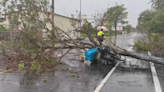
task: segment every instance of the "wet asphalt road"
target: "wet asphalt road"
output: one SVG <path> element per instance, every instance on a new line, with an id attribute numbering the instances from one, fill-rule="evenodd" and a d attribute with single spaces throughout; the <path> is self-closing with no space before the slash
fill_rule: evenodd
<path id="1" fill-rule="evenodd" d="M 151 71 L 150 66 L 148 62 L 146 62 L 139 60 L 131 58 L 127 58 L 126 62 L 120 64 L 116 69 L 110 78 L 109 78 L 100 91 L 101 92 L 155 92 L 155 89 L 154 85 Z M 118 43 L 117 45 L 125 49 L 131 48 L 129 47 L 135 43 L 133 43 L 134 41 L 136 36 L 140 36 L 139 34 L 133 33 L 132 34 L 124 36 L 118 36 L 119 39 L 123 39 L 117 41 Z M 161 85 L 164 85 L 163 80 L 164 82 L 163 74 L 164 76 L 164 69 L 163 65 L 156 65 L 157 71 L 159 78 L 160 83 L 161 81 Z M 164 86 L 161 87 L 164 89 Z M 144 52 L 143 54 L 145 54 Z"/>
<path id="2" fill-rule="evenodd" d="M 0 73 L 0 92 L 93 92 L 94 90 L 97 86 L 103 79 L 106 75 L 112 68 L 114 66 L 110 65 L 106 66 L 102 65 L 92 65 L 94 64 L 89 65 L 89 63 L 82 63 L 76 60 L 78 59 L 74 58 L 70 58 L 73 56 L 68 54 L 67 59 L 65 59 L 65 63 L 69 65 L 70 66 L 63 66 L 66 68 L 59 71 L 42 73 L 43 74 L 36 74 L 32 73 L 24 74 L 23 72 L 19 73 Z M 45 79 L 48 82 L 44 82 Z M 1 66 L 0 68 L 1 70 Z"/>
<path id="3" fill-rule="evenodd" d="M 113 66 L 94 65 L 90 65 L 82 63 L 79 62 L 76 66 L 77 67 L 68 67 L 63 71 L 48 72 L 41 74 L 37 74 L 31 73 L 33 74 L 15 73 L 6 73 L 0 74 L 0 92 L 93 92 L 95 88 L 96 88 L 106 75 L 112 68 Z M 114 73 L 109 79 L 102 89 L 101 88 L 100 92 L 154 92 L 154 87 L 149 66 L 149 64 L 141 61 L 130 58 L 127 58 L 127 62 L 124 62 L 127 64 L 120 64 L 120 66 L 116 69 Z M 118 36 L 118 40 L 119 39 L 116 44 L 122 48 L 127 49 L 132 45 L 134 44 L 134 37 L 139 36 L 139 34 L 133 33 L 131 34 L 127 34 L 122 36 Z M 157 68 L 160 82 L 161 82 L 162 88 L 164 88 L 164 76 L 164 67 L 160 65 L 155 65 L 159 67 Z M 47 82 L 43 82 L 43 80 L 47 80 Z"/>
<path id="4" fill-rule="evenodd" d="M 124 68 L 117 68 L 115 71 L 100 91 L 101 92 L 155 92 L 155 91 L 151 75 L 151 73 L 150 69 L 140 69 L 134 70 L 130 69 L 132 70 L 127 70 Z"/>
<path id="5" fill-rule="evenodd" d="M 161 84 L 162 92 L 164 92 L 164 65 L 155 64 L 156 69 L 159 80 L 160 84 Z"/>
<path id="6" fill-rule="evenodd" d="M 47 72 L 43 74 L 36 74 L 32 73 L 30 74 L 18 73 L 6 73 L 0 74 L 0 92 L 93 92 L 96 87 L 110 70 L 113 66 L 102 66 L 92 65 L 90 66 L 86 64 L 79 64 L 81 65 L 80 68 L 73 68 L 69 67 L 68 70 L 70 71 L 65 71 Z M 42 82 L 45 80 L 47 80 L 47 82 Z"/>

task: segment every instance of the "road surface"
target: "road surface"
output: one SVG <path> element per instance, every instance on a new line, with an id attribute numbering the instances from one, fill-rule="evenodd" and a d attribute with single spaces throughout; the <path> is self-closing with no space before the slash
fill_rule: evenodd
<path id="1" fill-rule="evenodd" d="M 95 92 L 162 92 L 162 91 L 164 88 L 164 77 L 163 79 L 164 71 L 164 66 L 162 65 L 155 65 L 157 70 L 157 76 L 156 75 L 151 69 L 150 64 L 147 62 L 146 62 L 139 60 L 131 58 L 127 58 L 127 61 L 123 63 L 120 63 L 118 67 L 116 67 L 116 68 L 112 74 L 108 78 L 105 82 L 101 82 L 97 87 L 95 90 Z M 135 37 L 139 36 L 139 34 L 135 33 L 131 33 L 133 34 L 130 34 L 122 36 L 118 36 L 117 45 L 120 46 L 120 47 L 128 50 L 128 48 L 132 48 L 131 47 L 134 43 Z M 160 83 L 159 82 L 159 85 L 157 80 L 158 78 Z M 157 77 L 157 79 L 155 78 Z M 159 87 L 160 86 L 162 87 Z M 163 89 L 160 89 L 161 88 Z"/>
<path id="2" fill-rule="evenodd" d="M 53 72 L 49 72 L 38 74 L 31 73 L 29 74 L 24 74 L 23 72 L 19 73 L 0 73 L 0 92 L 93 92 L 113 67 L 114 66 L 104 66 L 90 65 L 78 62 L 78 64 L 76 61 L 76 64 L 71 63 L 75 66 L 74 67 L 64 66 L 64 70 L 62 67 L 62 70 Z M 125 62 L 125 64 L 120 63 L 119 65 L 109 78 L 100 91 L 101 92 L 155 92 L 155 87 L 154 85 L 149 63 L 141 62 L 139 61 L 141 60 L 136 60 L 131 58 L 127 58 L 127 62 Z M 131 34 L 119 36 L 118 37 L 117 45 L 121 47 L 122 48 L 129 49 L 134 43 L 134 37 L 139 36 L 138 34 L 134 33 Z M 164 85 L 164 66 L 160 65 L 154 65 L 157 66 L 157 72 L 162 89 L 163 91 Z M 43 80 L 47 80 L 47 83 L 43 82 Z M 0 69 L 1 71 L 1 66 Z"/>

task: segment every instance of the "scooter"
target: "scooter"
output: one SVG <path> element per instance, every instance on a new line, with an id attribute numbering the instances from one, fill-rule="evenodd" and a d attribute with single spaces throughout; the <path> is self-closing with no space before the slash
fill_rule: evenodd
<path id="1" fill-rule="evenodd" d="M 116 64 L 118 60 L 121 60 L 121 55 L 118 54 L 114 52 L 109 48 L 111 47 L 106 46 L 102 46 L 97 48 L 98 49 L 96 53 L 95 51 L 95 56 L 93 61 L 92 62 L 92 63 L 97 64 L 104 64 L 102 65 L 112 64 L 112 65 Z"/>

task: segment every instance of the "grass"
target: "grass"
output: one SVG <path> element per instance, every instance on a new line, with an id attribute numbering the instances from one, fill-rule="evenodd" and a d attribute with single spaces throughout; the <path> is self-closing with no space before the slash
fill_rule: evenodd
<path id="1" fill-rule="evenodd" d="M 164 43 L 164 36 L 160 34 L 154 33 L 152 33 L 148 35 L 148 37 L 145 36 L 145 37 L 138 39 L 139 40 L 135 42 L 135 46 L 137 51 L 150 51 L 156 53 L 164 53 L 164 47 L 163 49 Z"/>
<path id="2" fill-rule="evenodd" d="M 137 42 L 135 42 L 136 50 L 139 51 L 149 51 L 149 49 L 146 44 L 143 43 L 139 41 Z"/>
<path id="3" fill-rule="evenodd" d="M 73 77 L 75 77 L 75 74 L 73 73 L 70 75 Z"/>
<path id="4" fill-rule="evenodd" d="M 43 79 L 43 82 L 46 83 L 47 81 L 47 79 Z"/>

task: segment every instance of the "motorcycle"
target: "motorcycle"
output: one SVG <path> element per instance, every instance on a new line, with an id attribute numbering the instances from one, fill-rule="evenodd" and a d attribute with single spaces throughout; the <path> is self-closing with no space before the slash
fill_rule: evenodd
<path id="1" fill-rule="evenodd" d="M 110 47 L 106 46 L 100 46 L 102 47 L 98 47 L 98 49 L 96 53 L 95 52 L 95 56 L 94 59 L 92 63 L 99 64 L 107 65 L 108 64 L 112 64 L 112 65 L 116 64 L 118 60 L 121 60 L 121 55 L 118 54 L 112 51 Z"/>

